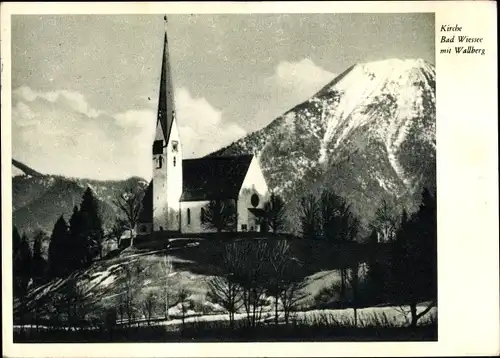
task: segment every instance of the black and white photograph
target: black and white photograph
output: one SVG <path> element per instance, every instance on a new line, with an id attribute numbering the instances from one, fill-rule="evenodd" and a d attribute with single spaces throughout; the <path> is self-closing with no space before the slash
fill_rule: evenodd
<path id="1" fill-rule="evenodd" d="M 356 14 L 102 15 L 14 16 L 12 20 L 12 160 L 14 339 L 19 342 L 278 341 L 437 340 L 437 266 L 434 14 L 418 14 Z"/>
<path id="2" fill-rule="evenodd" d="M 437 112 L 437 56 L 459 56 L 442 52 L 441 25 L 434 12 L 305 12 L 179 13 L 166 11 L 159 13 L 69 13 L 11 14 L 10 19 L 10 159 L 2 162 L 2 186 L 11 179 L 11 211 L 1 210 L 13 225 L 2 232 L 3 247 L 10 240 L 11 261 L 2 263 L 12 279 L 6 299 L 12 299 L 12 343 L 111 343 L 438 342 L 438 308 L 443 290 L 439 283 L 442 235 L 438 227 L 438 186 L 448 198 L 450 187 L 439 180 L 438 167 L 452 165 L 437 158 Z M 462 28 L 451 23 L 442 35 L 448 39 Z M 12 175 L 4 178 L 7 164 Z"/>

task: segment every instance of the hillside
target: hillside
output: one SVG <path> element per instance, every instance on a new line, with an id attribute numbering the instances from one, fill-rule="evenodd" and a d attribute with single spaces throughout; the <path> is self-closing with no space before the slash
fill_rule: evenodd
<path id="1" fill-rule="evenodd" d="M 364 224 L 368 226 L 383 199 L 391 203 L 396 215 L 401 212 L 403 206 L 412 211 L 420 198 L 421 189 L 425 186 L 434 189 L 436 181 L 435 96 L 435 68 L 423 60 L 407 60 L 392 59 L 355 65 L 349 68 L 308 100 L 291 109 L 262 129 L 255 132 L 210 155 L 232 155 L 252 153 L 260 158 L 262 169 L 270 187 L 283 195 L 292 207 L 296 207 L 300 196 L 309 191 L 328 187 L 347 199 Z"/>
<path id="2" fill-rule="evenodd" d="M 59 325 L 66 308 L 59 306 L 59 300 L 76 285 L 79 307 L 86 312 L 86 320 L 100 322 L 109 308 L 117 308 L 124 304 L 126 296 L 133 300 L 134 319 L 138 326 L 151 324 L 171 327 L 169 331 L 182 324 L 183 306 L 186 322 L 227 322 L 227 311 L 209 293 L 209 284 L 220 264 L 217 252 L 221 253 L 222 242 L 199 239 L 174 239 L 169 241 L 149 242 L 147 247 L 129 248 L 113 257 L 94 262 L 89 269 L 76 272 L 66 279 L 56 279 L 29 291 L 26 303 L 29 311 L 37 310 L 42 324 Z M 346 260 L 360 262 L 359 272 L 361 280 L 365 277 L 367 268 L 363 263 L 369 257 L 382 259 L 388 250 L 381 245 L 372 246 L 365 244 L 335 248 L 314 240 L 315 263 L 304 266 L 302 272 L 304 285 L 300 299 L 297 303 L 298 312 L 294 313 L 301 322 L 310 324 L 328 318 L 339 324 L 347 325 L 352 324 L 353 309 L 336 309 L 339 299 L 338 292 L 331 288 L 340 285 L 339 267 L 344 266 Z M 380 324 L 404 326 L 408 318 L 400 308 L 383 304 L 375 307 L 361 305 L 358 311 L 359 317 L 366 324 Z M 265 294 L 261 298 L 262 322 L 274 322 L 274 298 Z M 312 256 L 304 248 L 305 240 L 291 240 L 291 245 L 294 259 L 305 262 Z M 145 323 L 144 301 L 153 296 L 152 322 Z M 165 286 L 167 282 L 169 289 L 168 313 L 170 320 L 165 320 Z M 435 307 L 419 324 L 424 324 L 435 319 L 437 311 Z M 238 320 L 246 319 L 245 308 L 241 306 L 234 317 Z M 17 299 L 14 303 L 14 314 L 17 318 L 20 311 L 25 309 Z M 173 266 L 167 276 L 165 272 L 165 256 Z M 122 319 L 119 315 L 118 322 L 126 322 L 127 318 Z M 181 298 L 181 291 L 186 294 Z M 280 312 L 281 321 L 284 315 Z M 425 305 L 417 309 L 423 310 Z"/>
<path id="3" fill-rule="evenodd" d="M 42 174 L 13 159 L 12 163 L 13 169 L 12 189 L 13 223 L 22 232 L 31 234 L 40 229 L 50 234 L 58 217 L 63 214 L 68 220 L 75 205 L 79 205 L 83 194 L 87 187 L 91 187 L 99 201 L 101 214 L 105 228 L 112 225 L 118 213 L 112 202 L 118 195 L 130 187 L 140 185 L 144 186 L 148 183 L 142 179 L 135 177 L 120 181 L 102 181 L 89 179 L 69 178 L 61 176 Z"/>

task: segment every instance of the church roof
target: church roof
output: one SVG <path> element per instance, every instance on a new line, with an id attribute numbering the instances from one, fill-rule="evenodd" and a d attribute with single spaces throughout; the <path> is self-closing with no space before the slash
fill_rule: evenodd
<path id="1" fill-rule="evenodd" d="M 239 156 L 212 156 L 195 159 L 183 160 L 183 192 L 181 197 L 181 201 L 200 201 L 218 199 L 236 199 L 238 195 L 253 157 L 252 155 L 241 155 Z"/>
<path id="2" fill-rule="evenodd" d="M 241 155 L 239 156 L 217 156 L 183 160 L 183 192 L 180 201 L 207 201 L 215 199 L 236 199 L 238 195 L 254 155 Z M 139 222 L 152 222 L 153 218 L 153 179 L 149 184 L 143 199 L 143 206 L 139 218 Z"/>
<path id="3" fill-rule="evenodd" d="M 173 87 L 170 64 L 169 60 L 168 41 L 166 27 L 165 29 L 162 62 L 159 96 L 159 100 L 157 116 L 157 125 L 160 124 L 166 141 L 169 139 L 175 111 L 175 105 L 173 99 Z"/>

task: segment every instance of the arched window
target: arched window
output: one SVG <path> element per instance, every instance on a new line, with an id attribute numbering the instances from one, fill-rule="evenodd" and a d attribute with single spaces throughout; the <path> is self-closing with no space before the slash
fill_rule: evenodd
<path id="1" fill-rule="evenodd" d="M 162 168 L 163 157 L 161 155 L 157 157 L 157 167 L 155 168 L 159 169 Z"/>
<path id="2" fill-rule="evenodd" d="M 191 221 L 191 212 L 189 208 L 187 210 L 187 224 L 190 225 Z"/>
<path id="3" fill-rule="evenodd" d="M 200 213 L 200 219 L 201 223 L 204 223 L 205 221 L 205 212 L 204 208 L 201 208 Z"/>

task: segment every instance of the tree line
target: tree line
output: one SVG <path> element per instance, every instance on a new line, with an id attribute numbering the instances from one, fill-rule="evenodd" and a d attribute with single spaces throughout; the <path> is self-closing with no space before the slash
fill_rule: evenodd
<path id="1" fill-rule="evenodd" d="M 404 211 L 395 219 L 389 204 L 383 202 L 371 227 L 370 239 L 375 243 L 388 242 L 390 247 L 387 260 L 370 259 L 365 277 L 359 277 L 359 266 L 341 268 L 340 299 L 346 301 L 350 291 L 349 306 L 356 310 L 362 304 L 390 303 L 409 307 L 410 325 L 415 326 L 420 318 L 437 304 L 437 251 L 436 194 L 426 189 L 422 192 L 420 207 L 411 215 Z M 225 244 L 218 269 L 218 275 L 209 281 L 209 296 L 228 311 L 230 324 L 234 324 L 235 312 L 245 311 L 247 324 L 252 328 L 259 324 L 266 297 L 272 297 L 276 324 L 281 316 L 287 324 L 304 295 L 304 267 L 307 263 L 299 261 L 292 253 L 290 245 L 286 240 L 238 240 Z M 83 195 L 80 207 L 75 207 L 68 223 L 61 214 L 54 226 L 50 239 L 47 261 L 43 258 L 41 246 L 46 237 L 37 232 L 31 248 L 27 236 L 14 228 L 13 235 L 14 295 L 19 298 L 26 294 L 30 283 L 36 286 L 50 279 L 68 277 L 75 271 L 86 268 L 95 260 L 102 256 L 102 243 L 107 236 L 103 231 L 97 200 L 89 187 Z M 331 242 L 352 242 L 360 240 L 361 223 L 345 199 L 327 189 L 316 195 L 310 194 L 303 196 L 299 206 L 301 235 L 304 239 Z M 165 287 L 158 293 L 148 293 L 144 298 L 136 295 L 137 280 L 143 275 L 142 268 L 127 267 L 124 292 L 116 306 L 114 314 L 132 321 L 139 310 L 149 320 L 159 298 L 168 320 L 168 309 L 182 302 L 183 313 L 187 310 L 185 303 L 186 293 L 184 289 L 173 290 L 168 279 L 172 264 L 165 261 L 165 267 L 157 271 L 165 275 Z M 287 228 L 287 204 L 278 194 L 272 192 L 263 207 L 263 223 L 274 233 L 286 232 Z M 141 191 L 131 190 L 117 199 L 117 205 L 126 215 L 116 223 L 117 231 L 131 230 L 135 227 L 142 200 Z M 206 224 L 220 231 L 234 228 L 235 208 L 215 203 L 208 204 L 206 212 Z M 430 303 L 420 312 L 417 305 L 424 300 Z"/>
<path id="2" fill-rule="evenodd" d="M 282 311 L 285 324 L 289 323 L 293 312 L 305 296 L 302 263 L 293 257 L 289 243 L 283 240 L 268 241 L 260 240 L 240 240 L 225 244 L 220 260 L 219 271 L 217 275 L 208 281 L 209 290 L 208 295 L 212 301 L 219 304 L 228 312 L 230 329 L 234 328 L 235 314 L 242 309 L 246 315 L 246 323 L 248 327 L 255 328 L 260 324 L 263 308 L 267 303 L 266 296 L 271 297 L 274 310 L 274 320 L 277 325 Z"/>
<path id="3" fill-rule="evenodd" d="M 62 213 L 55 223 L 50 236 L 42 231 L 38 231 L 34 234 L 32 246 L 30 240 L 25 233 L 21 235 L 17 228 L 13 227 L 13 259 L 14 293 L 16 297 L 26 292 L 30 284 L 35 287 L 55 278 L 64 278 L 76 271 L 87 268 L 97 259 L 101 259 L 103 255 L 103 246 L 106 240 L 115 241 L 117 247 L 120 243 L 120 239 L 127 230 L 132 238 L 142 207 L 143 189 L 138 187 L 129 188 L 115 198 L 113 202 L 120 214 L 110 229 L 105 232 L 103 228 L 103 222 L 99 208 L 99 202 L 92 190 L 88 187 L 83 194 L 80 205 L 75 205 L 71 217 L 67 221 Z M 49 241 L 48 252 L 45 259 L 42 251 L 42 243 Z M 132 239 L 129 245 L 133 245 Z"/>
<path id="4" fill-rule="evenodd" d="M 24 295 L 30 286 L 38 286 L 53 278 L 63 278 L 78 270 L 87 268 L 96 259 L 102 257 L 102 246 L 104 235 L 102 221 L 99 211 L 98 201 L 90 188 L 87 188 L 83 195 L 80 206 L 75 206 L 68 223 L 62 215 L 58 218 L 49 237 L 42 230 L 35 233 L 32 246 L 30 246 L 30 241 L 26 233 L 21 236 L 17 227 L 13 227 L 13 273 L 14 293 L 15 297 Z M 48 238 L 49 242 L 47 258 L 42 254 L 42 245 Z"/>
<path id="5" fill-rule="evenodd" d="M 421 194 L 421 202 L 417 210 L 410 216 L 404 208 L 399 216 L 394 214 L 395 209 L 385 200 L 375 214 L 375 218 L 369 226 L 370 235 L 362 237 L 362 224 L 345 199 L 329 190 L 324 190 L 318 194 L 307 194 L 302 197 L 298 208 L 301 238 L 311 241 L 338 242 L 358 242 L 362 240 L 374 244 L 387 244 L 388 256 L 382 259 L 369 254 L 364 277 L 360 277 L 358 261 L 355 265 L 343 264 L 339 269 L 341 283 L 327 294 L 331 296 L 337 292 L 342 305 L 346 304 L 356 310 L 361 305 L 390 303 L 410 308 L 406 313 L 410 318 L 409 325 L 416 326 L 418 320 L 437 304 L 437 241 L 436 194 L 424 189 Z M 258 241 L 248 243 L 234 242 L 224 248 L 221 272 L 210 284 L 212 295 L 229 313 L 230 323 L 234 320 L 234 313 L 242 308 L 247 312 L 248 321 L 251 327 L 259 315 L 258 297 L 266 293 L 276 298 L 276 307 L 280 299 L 284 302 L 283 286 L 300 287 L 301 281 L 296 275 L 298 262 L 291 256 L 288 244 L 284 241 L 276 245 Z M 285 232 L 287 228 L 287 205 L 279 195 L 272 193 L 264 206 L 262 219 L 273 233 Z M 222 204 L 214 201 L 206 206 L 206 227 L 231 231 L 235 229 L 236 209 L 229 204 Z M 419 312 L 416 306 L 425 300 L 428 304 Z M 268 285 L 273 283 L 277 285 L 273 288 Z M 283 308 L 286 317 L 286 303 Z M 276 308 L 276 321 L 278 316 L 278 309 Z"/>

